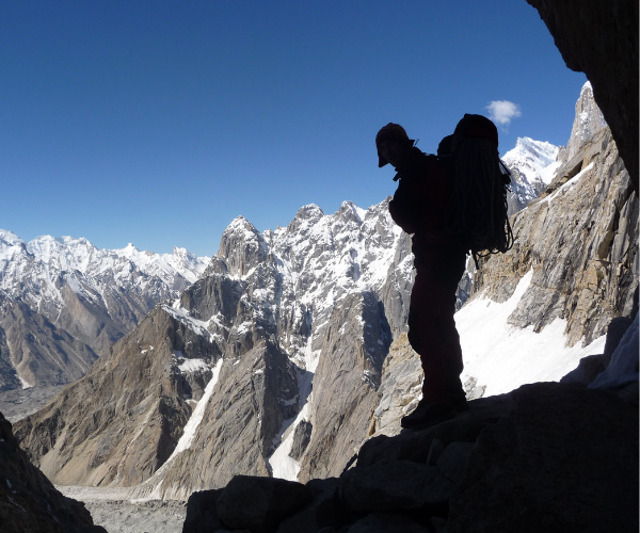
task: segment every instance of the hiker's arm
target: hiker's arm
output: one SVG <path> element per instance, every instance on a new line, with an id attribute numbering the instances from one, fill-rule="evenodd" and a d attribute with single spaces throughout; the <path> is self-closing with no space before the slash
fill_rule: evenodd
<path id="1" fill-rule="evenodd" d="M 401 178 L 398 188 L 393 198 L 389 204 L 389 209 L 391 216 L 396 224 L 400 226 L 404 231 L 410 234 L 415 233 L 417 229 L 416 224 L 415 204 L 411 192 L 410 181 L 406 178 Z"/>

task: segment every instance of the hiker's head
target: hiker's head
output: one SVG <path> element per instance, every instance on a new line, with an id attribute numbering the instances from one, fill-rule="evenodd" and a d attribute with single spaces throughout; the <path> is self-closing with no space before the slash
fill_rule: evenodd
<path id="1" fill-rule="evenodd" d="M 402 126 L 392 123 L 390 123 L 379 130 L 376 136 L 376 144 L 379 160 L 378 166 L 382 167 L 389 163 L 396 167 L 399 163 L 413 145 L 414 141 L 410 139 Z"/>
<path id="2" fill-rule="evenodd" d="M 466 114 L 458 123 L 454 131 L 454 135 L 460 138 L 484 138 L 494 143 L 497 149 L 498 143 L 498 134 L 497 129 L 493 122 L 484 116 L 475 114 Z"/>

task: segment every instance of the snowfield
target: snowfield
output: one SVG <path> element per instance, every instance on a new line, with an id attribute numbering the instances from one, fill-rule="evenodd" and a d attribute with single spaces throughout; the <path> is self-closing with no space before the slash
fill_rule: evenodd
<path id="1" fill-rule="evenodd" d="M 558 318 L 538 333 L 533 331 L 533 326 L 523 329 L 508 325 L 508 317 L 514 310 L 531 282 L 533 271 L 529 271 L 521 280 L 511 298 L 502 304 L 481 298 L 469 302 L 454 316 L 461 340 L 465 367 L 462 376 L 463 383 L 472 378 L 477 379 L 477 387 L 483 387 L 485 397 L 509 392 L 525 384 L 548 381 L 558 381 L 565 375 L 578 366 L 580 359 L 588 355 L 603 353 L 605 337 L 600 337 L 587 346 L 576 345 L 568 348 L 564 332 L 567 322 Z"/>

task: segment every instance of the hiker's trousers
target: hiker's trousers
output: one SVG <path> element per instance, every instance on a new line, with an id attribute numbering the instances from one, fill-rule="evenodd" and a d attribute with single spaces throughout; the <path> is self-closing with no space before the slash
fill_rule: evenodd
<path id="1" fill-rule="evenodd" d="M 454 319 L 457 286 L 465 270 L 466 252 L 456 245 L 431 245 L 420 250 L 415 259 L 416 276 L 411 296 L 409 319 L 409 340 L 412 347 L 420 356 L 424 373 L 423 398 L 429 401 L 438 402 L 451 401 L 456 402 L 465 400 L 460 378 L 463 367 L 462 351 Z"/>

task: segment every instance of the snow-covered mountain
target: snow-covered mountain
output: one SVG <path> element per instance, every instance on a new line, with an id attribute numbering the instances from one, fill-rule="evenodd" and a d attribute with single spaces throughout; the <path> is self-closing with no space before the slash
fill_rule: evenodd
<path id="1" fill-rule="evenodd" d="M 201 278 L 184 291 L 175 304 L 156 307 L 133 332 L 116 343 L 109 354 L 98 359 L 87 375 L 53 400 L 51 406 L 65 404 L 59 427 L 68 426 L 67 416 L 78 417 L 78 424 L 92 427 L 54 438 L 58 443 L 46 462 L 51 468 L 47 473 L 63 484 L 143 484 L 142 492 L 185 496 L 198 486 L 226 483 L 237 468 L 267 475 L 273 468 L 267 459 L 279 445 L 286 427 L 296 432 L 300 457 L 298 469 L 317 470 L 319 460 L 328 468 L 354 448 L 369 416 L 366 407 L 375 399 L 383 360 L 393 339 L 405 326 L 412 272 L 409 240 L 392 221 L 388 212 L 388 200 L 365 211 L 346 201 L 335 214 L 326 215 L 315 205 L 304 206 L 288 226 L 261 233 L 243 217 L 236 218 L 223 233 L 220 249 Z M 104 440 L 105 433 L 125 435 L 136 426 L 134 438 Z M 329 453 L 322 434 L 336 441 Z M 206 454 L 192 454 L 191 449 L 206 449 Z M 101 398 L 94 403 L 81 400 L 88 397 Z M 72 449 L 73 461 L 62 458 Z M 336 410 L 343 413 L 338 421 L 333 416 Z"/>
<path id="2" fill-rule="evenodd" d="M 10 231 L 0 230 L 0 366 L 0 390 L 67 383 L 82 376 L 97 357 L 107 352 L 113 342 L 131 330 L 157 304 L 175 297 L 198 278 L 205 268 L 209 258 L 197 258 L 184 249 L 176 248 L 172 254 L 156 254 L 140 251 L 131 245 L 119 250 L 98 249 L 86 239 L 81 238 L 41 236 L 27 243 Z"/>
<path id="3" fill-rule="evenodd" d="M 82 238 L 40 236 L 27 243 L 10 231 L 0 229 L 0 288 L 10 297 L 19 298 L 38 309 L 53 305 L 63 305 L 64 300 L 56 283 L 61 276 L 75 285 L 78 291 L 86 294 L 90 298 L 101 295 L 110 288 L 145 291 L 156 278 L 169 288 L 194 282 L 204 271 L 209 258 L 198 258 L 183 248 L 174 248 L 173 254 L 158 254 L 138 250 L 131 244 L 122 249 L 110 250 L 97 248 L 86 239 Z"/>
<path id="4" fill-rule="evenodd" d="M 560 163 L 557 159 L 560 148 L 547 142 L 537 141 L 527 137 L 517 139 L 516 146 L 505 154 L 502 158 L 503 162 L 510 170 L 512 174 L 511 191 L 508 196 L 509 213 L 512 214 L 526 207 L 530 201 L 540 196 L 540 195 L 553 179 Z"/>

